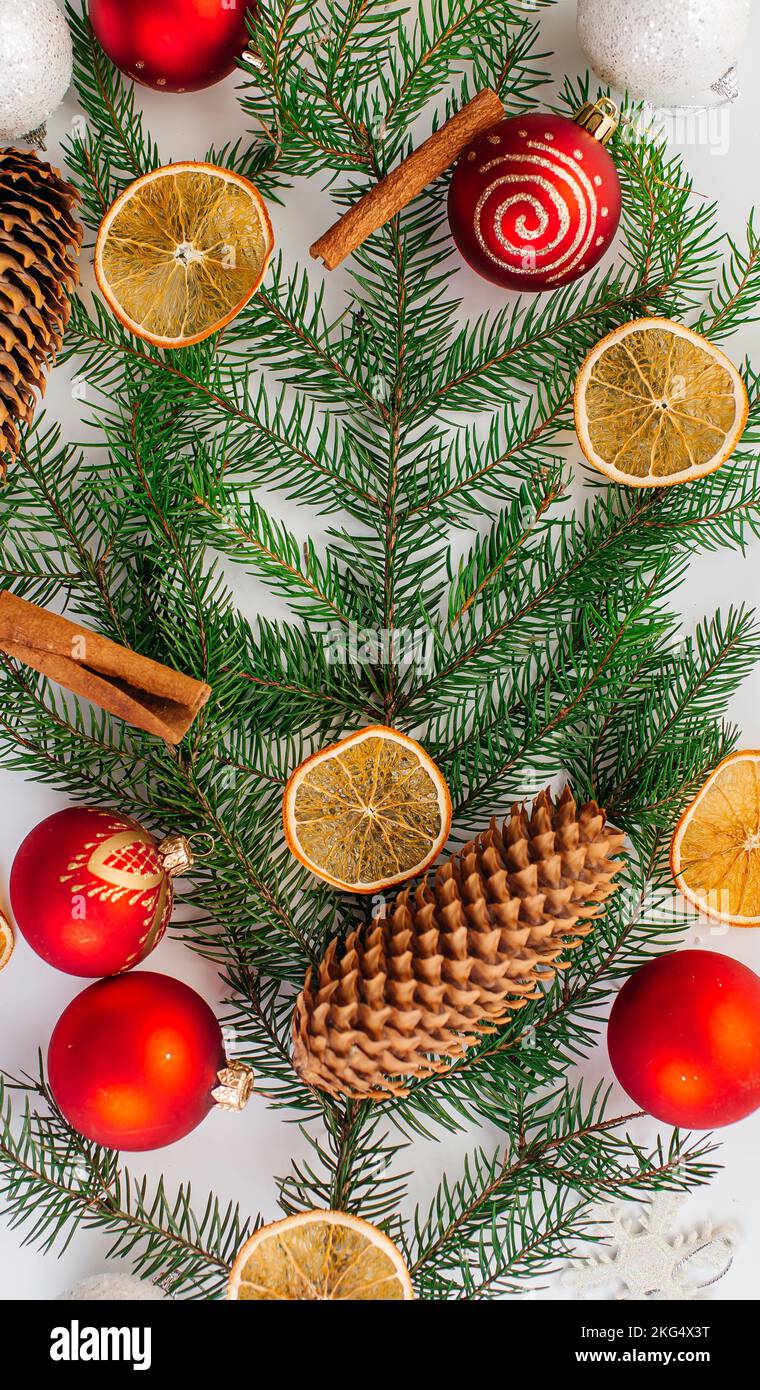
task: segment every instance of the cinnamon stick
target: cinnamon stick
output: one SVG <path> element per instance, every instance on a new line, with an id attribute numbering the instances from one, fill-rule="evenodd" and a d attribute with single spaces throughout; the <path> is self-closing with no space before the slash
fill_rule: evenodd
<path id="1" fill-rule="evenodd" d="M 322 236 L 310 248 L 311 257 L 322 260 L 328 269 L 333 270 L 373 232 L 385 224 L 456 160 L 468 143 L 483 131 L 489 129 L 504 118 L 504 109 L 498 95 L 489 88 L 479 93 L 394 170 L 363 196 Z"/>
<path id="2" fill-rule="evenodd" d="M 210 686 L 145 657 L 71 621 L 23 599 L 8 591 L 0 591 L 0 650 L 128 723 L 173 744 L 179 743 L 210 696 Z"/>

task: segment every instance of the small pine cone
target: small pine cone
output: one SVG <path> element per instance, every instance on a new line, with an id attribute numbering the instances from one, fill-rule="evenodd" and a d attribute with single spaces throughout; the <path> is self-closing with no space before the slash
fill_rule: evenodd
<path id="1" fill-rule="evenodd" d="M 337 939 L 331 942 L 315 976 L 309 970 L 293 1019 L 294 1064 L 303 1081 L 337 1096 L 379 1100 L 406 1093 L 406 1080 L 447 1071 L 451 1064 L 529 998 L 541 998 L 540 985 L 568 963 L 558 960 L 561 951 L 577 946 L 618 884 L 613 881 L 624 865 L 616 856 L 623 846 L 624 835 L 606 825 L 605 815 L 593 801 L 578 809 L 568 787 L 555 803 L 547 790 L 537 797 L 531 816 L 518 804 L 500 830 L 496 823 L 419 884 L 401 891 L 392 906 L 366 928 L 351 932 L 341 953 Z"/>
<path id="2" fill-rule="evenodd" d="M 79 197 L 73 187 L 64 181 L 58 170 L 40 160 L 34 152 L 11 149 L 0 150 L 0 472 L 4 477 L 8 463 L 17 457 L 20 441 L 19 425 L 31 422 L 35 407 L 35 390 L 44 395 L 46 371 L 53 365 L 70 315 L 70 296 L 79 280 L 77 258 L 82 242 L 82 230 L 72 214 Z"/>

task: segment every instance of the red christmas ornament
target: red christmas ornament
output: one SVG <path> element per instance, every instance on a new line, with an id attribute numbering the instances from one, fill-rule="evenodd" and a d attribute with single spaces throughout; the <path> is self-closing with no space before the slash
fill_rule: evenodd
<path id="1" fill-rule="evenodd" d="M 637 970 L 625 984 L 615 1000 L 608 1026 L 608 1050 L 616 1078 L 636 1103 L 656 1118 L 680 1127 L 698 1129 L 719 1127 L 733 1123 L 760 1108 L 760 978 L 746 966 L 719 953 L 697 950 L 687 950 L 658 957 Z"/>
<path id="2" fill-rule="evenodd" d="M 50 964 L 67 973 L 88 977 L 111 975 L 133 967 L 156 947 L 164 935 L 173 907 L 171 877 L 193 863 L 186 840 L 179 836 L 170 837 L 160 845 L 135 821 L 110 811 L 87 808 L 71 808 L 50 816 L 31 831 L 18 850 L 11 870 L 10 889 L 12 908 L 19 930 L 37 953 Z"/>
<path id="3" fill-rule="evenodd" d="M 186 92 L 209 87 L 231 73 L 248 43 L 246 14 L 256 6 L 241 0 L 89 0 L 89 17 L 99 43 L 113 63 L 134 80 L 159 91 Z"/>
<path id="4" fill-rule="evenodd" d="M 212 1093 L 226 1064 L 220 1025 L 206 1002 L 183 982 L 152 972 L 139 972 L 90 985 L 68 1005 L 55 1027 L 48 1050 L 48 1074 L 53 1097 L 70 1125 L 85 1137 L 112 1149 L 149 1150 L 180 1140 L 199 1124 L 215 1103 Z"/>
<path id="5" fill-rule="evenodd" d="M 449 188 L 448 211 L 453 237 L 466 262 L 483 277 L 507 289 L 537 291 L 557 288 L 577 279 L 599 262 L 615 236 L 621 213 L 621 189 L 614 161 L 604 146 L 617 127 L 617 110 L 607 99 L 584 107 L 573 120 L 555 115 L 533 114 L 510 118 L 478 137 L 460 156 Z"/>

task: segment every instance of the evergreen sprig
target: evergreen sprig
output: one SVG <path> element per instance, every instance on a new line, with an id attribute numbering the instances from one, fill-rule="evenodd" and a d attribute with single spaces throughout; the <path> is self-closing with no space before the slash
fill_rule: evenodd
<path id="1" fill-rule="evenodd" d="M 583 506 L 570 512 L 567 437 L 577 367 L 602 334 L 640 314 L 674 315 L 721 340 L 759 313 L 758 233 L 750 216 L 745 246 L 720 234 L 715 208 L 695 197 L 684 167 L 628 108 L 615 147 L 625 204 L 616 264 L 552 294 L 514 300 L 472 322 L 457 300 L 442 178 L 363 245 L 346 267 L 347 300 L 337 314 L 321 273 L 278 259 L 249 307 L 216 339 L 170 354 L 132 337 L 97 299 L 75 303 L 65 345 L 86 402 L 87 442 L 70 447 L 43 417 L 29 430 L 2 497 L 2 582 L 35 602 L 60 604 L 88 625 L 210 682 L 215 694 L 178 751 L 89 708 L 9 659 L 1 660 L 0 752 L 6 764 L 81 798 L 119 807 L 157 830 L 208 831 L 216 844 L 183 896 L 192 913 L 174 930 L 216 964 L 230 994 L 225 1022 L 237 1056 L 253 1062 L 260 1092 L 304 1127 L 312 1152 L 277 1180 L 284 1212 L 334 1205 L 381 1223 L 402 1246 L 424 1298 L 490 1297 L 524 1288 L 590 1232 L 594 1200 L 704 1182 L 711 1172 L 709 1145 L 671 1137 L 645 1152 L 598 1092 L 587 1102 L 566 1072 L 593 1047 L 610 993 L 622 975 L 677 941 L 685 922 L 673 905 L 665 854 L 680 809 L 737 736 L 724 719 L 730 697 L 759 654 L 756 621 L 744 608 L 707 616 L 690 637 L 682 632 L 672 602 L 689 557 L 700 549 L 739 548 L 760 531 L 758 378 L 746 365 L 751 415 L 739 452 L 699 484 L 643 493 L 602 485 L 594 474 Z M 561 773 L 607 807 L 632 840 L 625 888 L 556 981 L 445 1075 L 414 1084 L 408 1097 L 378 1105 L 338 1102 L 304 1086 L 290 1064 L 293 997 L 330 938 L 365 920 L 372 907 L 319 885 L 290 855 L 281 838 L 280 801 L 289 772 L 314 748 L 360 724 L 381 719 L 421 738 L 447 775 L 455 806 L 454 843 Z M 321 179 L 341 210 L 484 84 L 496 88 L 513 114 L 541 99 L 540 9 L 494 0 L 438 0 L 418 7 L 388 0 L 260 0 L 240 73 L 251 138 L 208 154 L 281 200 L 293 178 Z M 84 1142 L 65 1125 L 42 1078 L 5 1091 L 0 1163 L 9 1213 L 43 1249 L 87 1223 L 111 1233 L 114 1252 L 183 1296 L 216 1296 L 248 1224 L 210 1199 L 198 1217 L 188 1189 L 134 1183 L 116 1156 Z M 67 154 L 90 229 L 127 182 L 162 163 L 128 83 L 99 50 L 83 7 L 69 7 L 83 120 L 74 127 Z M 459 1176 L 444 1179 L 429 1205 L 409 1218 L 398 1134 L 433 1139 L 484 1121 L 500 1135 L 494 1151 L 476 1147 Z M 411 630 L 424 659 L 406 661 L 396 636 L 379 652 L 366 637 Z M 567 82 L 554 107 L 571 113 L 590 93 L 588 78 Z M 275 617 L 257 616 L 257 585 L 273 595 Z M 283 496 L 300 509 L 287 523 L 277 510 Z M 243 575 L 253 576 L 253 596 L 237 601 Z"/>
<path id="2" fill-rule="evenodd" d="M 108 1257 L 128 1258 L 139 1276 L 157 1282 L 173 1296 L 192 1289 L 196 1297 L 215 1297 L 223 1290 L 234 1252 L 255 1226 L 243 1220 L 237 1205 L 224 1206 L 211 1194 L 196 1216 L 189 1185 L 183 1184 L 170 1196 L 162 1178 L 152 1190 L 145 1178 L 136 1180 L 113 1153 L 83 1139 L 69 1128 L 55 1105 L 44 1078 L 41 1059 L 39 1079 L 0 1079 L 0 1188 L 11 1227 L 26 1226 L 25 1241 L 36 1243 L 45 1252 L 65 1249 L 78 1227 L 99 1229 L 110 1239 Z M 14 1091 L 23 1097 L 21 1115 L 16 1120 L 12 1099 Z"/>

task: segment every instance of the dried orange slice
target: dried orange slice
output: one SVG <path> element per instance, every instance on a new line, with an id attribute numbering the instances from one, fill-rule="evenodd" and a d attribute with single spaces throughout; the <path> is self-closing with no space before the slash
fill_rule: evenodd
<path id="1" fill-rule="evenodd" d="M 681 817 L 671 845 L 671 869 L 682 894 L 707 917 L 732 925 L 743 927 L 760 926 L 760 751 L 735 752 L 721 762 Z"/>
<path id="2" fill-rule="evenodd" d="M 662 487 L 699 478 L 716 469 L 734 453 L 744 431 L 750 406 L 742 377 L 728 358 L 707 340 L 682 325 L 665 319 L 647 318 L 625 324 L 604 338 L 585 359 L 576 383 L 574 404 L 576 429 L 583 452 L 590 463 L 615 482 L 634 487 Z"/>
<path id="3" fill-rule="evenodd" d="M 342 1212 L 325 1210 L 302 1213 L 263 1227 L 247 1240 L 236 1257 L 229 1279 L 227 1296 L 229 1300 L 356 1301 L 406 1301 L 414 1298 L 409 1272 L 398 1249 L 383 1233 L 361 1219 Z"/>
<path id="4" fill-rule="evenodd" d="M 333 886 L 356 893 L 372 893 L 423 872 L 435 859 L 448 838 L 451 821 L 451 801 L 446 783 L 438 768 L 416 741 L 386 726 L 370 726 L 309 757 L 292 774 L 286 786 L 283 804 L 284 833 L 292 853 L 313 872 Z"/>
<path id="5" fill-rule="evenodd" d="M 0 910 L 0 971 L 6 966 L 14 950 L 14 935 L 10 924 L 4 914 Z"/>
<path id="6" fill-rule="evenodd" d="M 260 286 L 275 245 L 267 208 L 254 185 L 239 175 L 205 163 L 177 163 L 151 171 L 126 188 L 108 211 L 100 226 L 95 250 L 95 273 L 102 294 L 121 322 L 136 335 L 159 347 L 176 348 L 199 342 L 232 321 Z"/>

